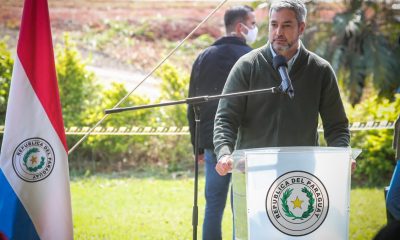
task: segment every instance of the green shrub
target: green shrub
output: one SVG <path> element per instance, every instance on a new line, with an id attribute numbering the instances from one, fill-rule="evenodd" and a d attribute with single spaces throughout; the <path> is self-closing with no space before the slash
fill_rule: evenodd
<path id="1" fill-rule="evenodd" d="M 0 125 L 4 125 L 6 109 L 7 107 L 7 101 L 10 87 L 12 74 L 13 64 L 13 59 L 11 58 L 11 54 L 6 43 L 7 38 L 3 38 L 0 42 Z"/>
<path id="2" fill-rule="evenodd" d="M 188 86 L 189 80 L 189 76 L 184 76 L 180 75 L 178 71 L 174 66 L 168 64 L 164 64 L 157 72 L 157 76 L 162 79 L 161 88 L 161 96 L 159 101 L 166 101 L 181 100 L 187 97 Z M 169 126 L 173 125 L 178 126 L 187 126 L 186 111 L 187 106 L 184 104 L 179 105 L 161 108 L 161 113 L 160 118 L 161 122 Z"/>
<path id="3" fill-rule="evenodd" d="M 89 168 L 95 171 L 118 171 L 130 168 L 142 168 L 148 166 L 156 166 L 165 168 L 168 171 L 176 171 L 186 169 L 188 164 L 192 162 L 189 136 L 142 136 L 138 135 L 130 136 L 111 136 L 91 135 L 73 154 L 72 167 L 79 172 L 83 172 Z M 162 123 L 167 126 L 187 126 L 185 114 L 186 105 L 154 109 L 148 109 L 111 114 L 101 125 L 103 127 L 131 127 L 158 126 Z M 90 126 L 94 125 L 97 121 L 103 117 L 103 110 L 113 108 L 128 92 L 122 84 L 113 83 L 111 89 L 102 91 L 102 101 L 93 107 L 91 112 L 87 112 L 86 119 L 82 122 Z M 182 99 L 186 93 L 182 89 L 186 88 L 184 81 L 178 75 L 176 69 L 171 66 L 167 66 L 160 76 L 162 76 L 162 99 L 167 100 Z M 131 95 L 119 107 L 135 106 L 149 104 L 150 100 L 144 97 L 137 95 Z M 84 162 L 80 161 L 84 158 Z"/>
<path id="4" fill-rule="evenodd" d="M 192 159 L 192 153 L 190 141 L 190 137 L 188 135 L 184 136 L 178 135 L 179 136 L 174 136 L 159 138 L 162 142 L 160 156 L 167 165 L 167 169 L 170 171 L 175 171 L 182 170 L 190 164 Z M 156 74 L 162 79 L 161 88 L 161 100 L 165 101 L 168 100 L 181 100 L 186 98 L 188 89 L 189 76 L 180 74 L 174 66 L 165 63 Z M 184 104 L 166 107 L 161 109 L 159 118 L 162 124 L 168 126 L 176 126 L 180 127 L 188 125 L 186 115 L 187 104 Z"/>
<path id="5" fill-rule="evenodd" d="M 70 41 L 68 33 L 64 37 L 64 46 L 59 45 L 56 49 L 56 62 L 57 76 L 59 84 L 59 90 L 64 122 L 65 127 L 76 126 L 81 126 L 87 117 L 87 111 L 94 107 L 99 100 L 99 95 L 100 87 L 94 84 L 95 75 L 85 69 L 86 62 L 81 60 L 82 58 L 76 48 L 74 43 Z"/>
<path id="6" fill-rule="evenodd" d="M 91 125 L 97 123 L 98 120 L 104 116 L 104 110 L 113 108 L 120 100 L 128 94 L 128 92 L 123 84 L 113 82 L 110 87 L 112 88 L 101 91 L 101 101 L 90 109 L 86 114 L 87 118 L 83 121 L 85 125 Z M 115 114 L 111 114 L 105 122 L 103 122 L 102 126 L 111 127 L 133 126 L 137 126 L 142 124 L 151 125 L 152 119 L 152 111 L 145 109 L 144 110 L 128 111 L 123 112 Z M 131 95 L 124 100 L 118 107 L 125 107 L 143 105 L 149 104 L 151 102 L 148 98 L 138 95 Z"/>
<path id="7" fill-rule="evenodd" d="M 128 162 L 132 165 L 136 165 L 140 162 L 144 162 L 143 156 L 147 156 L 142 146 L 147 144 L 148 137 L 140 136 L 109 136 L 93 135 L 88 138 L 84 144 L 84 148 L 91 149 L 91 158 L 93 158 L 102 165 L 112 165 L 113 163 L 124 162 Z M 149 126 L 153 120 L 153 112 L 148 110 L 138 110 L 136 111 L 128 111 L 111 115 L 102 123 L 101 127 L 122 127 L 145 126 Z M 103 111 L 106 109 L 110 109 L 116 105 L 128 92 L 122 84 L 113 83 L 111 89 L 102 92 L 102 97 L 103 101 L 93 108 L 94 110 L 88 117 L 85 122 L 90 126 L 95 124 L 104 115 Z M 124 107 L 149 104 L 149 99 L 139 96 L 130 96 L 118 107 Z"/>
<path id="8" fill-rule="evenodd" d="M 357 168 L 353 176 L 353 180 L 356 184 L 380 186 L 389 184 L 392 173 L 394 169 L 395 161 L 394 150 L 392 149 L 393 133 L 392 129 L 386 130 L 374 130 L 352 131 L 352 147 L 359 148 L 364 150 L 357 160 Z M 392 121 L 396 120 L 400 113 L 400 94 L 397 94 L 394 101 L 384 100 L 379 100 L 376 95 L 366 99 L 353 108 L 348 106 L 347 112 L 351 122 L 368 121 L 376 120 L 381 121 L 387 120 Z"/>
<path id="9" fill-rule="evenodd" d="M 82 60 L 82 58 L 76 47 L 74 42 L 70 40 L 69 35 L 65 33 L 64 37 L 64 41 L 62 45 L 57 45 L 55 51 L 57 76 L 64 123 L 65 127 L 78 126 L 84 126 L 87 121 L 88 123 L 88 115 L 99 109 L 94 107 L 97 106 L 100 101 L 100 94 L 101 88 L 95 84 L 95 78 L 94 74 L 86 69 L 87 61 Z M 76 149 L 69 157 L 69 162 L 72 169 L 77 166 L 85 166 L 86 159 L 90 159 L 92 151 L 92 149 L 86 145 L 83 144 Z M 67 144 L 72 147 L 82 136 L 78 135 L 67 135 Z"/>
<path id="10" fill-rule="evenodd" d="M 11 54 L 8 49 L 8 47 L 6 43 L 7 39 L 7 37 L 6 37 L 1 40 L 0 41 L 0 125 L 4 125 L 5 124 L 5 120 L 7 104 L 7 100 L 8 98 L 11 81 L 13 65 L 13 59 L 11 58 Z M 3 134 L 0 134 L 0 151 L 3 137 Z"/>

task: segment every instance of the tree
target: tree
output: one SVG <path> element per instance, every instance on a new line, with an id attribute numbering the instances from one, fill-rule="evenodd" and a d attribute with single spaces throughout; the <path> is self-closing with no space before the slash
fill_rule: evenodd
<path id="1" fill-rule="evenodd" d="M 344 2 L 345 10 L 335 15 L 332 24 L 328 23 L 323 23 L 318 25 L 318 31 L 312 31 L 311 34 L 314 38 L 311 42 L 318 43 L 315 51 L 331 62 L 334 69 L 341 81 L 342 86 L 349 100 L 352 105 L 359 103 L 363 94 L 367 81 L 371 81 L 374 88 L 378 90 L 378 96 L 393 99 L 394 95 L 400 86 L 399 70 L 400 60 L 400 56 L 397 45 L 397 41 L 393 41 L 399 32 L 400 28 L 398 22 L 396 25 L 395 15 L 391 6 L 393 4 L 386 1 L 376 1 L 350 0 Z"/>

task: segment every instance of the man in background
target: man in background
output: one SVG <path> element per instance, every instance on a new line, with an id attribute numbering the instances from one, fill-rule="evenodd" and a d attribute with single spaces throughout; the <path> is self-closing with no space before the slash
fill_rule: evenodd
<path id="1" fill-rule="evenodd" d="M 189 93 L 189 97 L 208 95 L 216 95 L 221 94 L 223 88 L 230 70 L 239 58 L 252 50 L 247 44 L 253 43 L 257 36 L 257 30 L 255 16 L 252 8 L 248 6 L 237 6 L 229 9 L 225 12 L 224 19 L 226 35 L 218 40 L 200 54 L 194 62 L 190 78 Z M 200 119 L 199 134 L 199 161 L 205 161 L 205 193 L 206 203 L 204 220 L 203 225 L 203 239 L 208 240 L 213 240 L 222 239 L 221 224 L 231 177 L 230 174 L 221 177 L 215 170 L 216 162 L 216 157 L 214 153 L 213 134 L 214 121 L 216 110 L 218 105 L 218 101 L 212 101 L 198 105 Z M 188 105 L 187 114 L 190 130 L 192 143 L 194 148 L 195 130 L 195 115 L 193 105 Z"/>

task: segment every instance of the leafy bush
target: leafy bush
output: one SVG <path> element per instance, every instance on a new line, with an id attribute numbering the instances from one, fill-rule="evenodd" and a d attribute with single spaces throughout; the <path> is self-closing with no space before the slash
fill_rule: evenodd
<path id="1" fill-rule="evenodd" d="M 7 102 L 9 91 L 11 80 L 13 65 L 13 61 L 11 57 L 11 53 L 9 52 L 8 47 L 6 43 L 6 38 L 3 38 L 0 42 L 0 125 L 4 125 L 6 109 L 7 107 Z"/>
<path id="2" fill-rule="evenodd" d="M 192 157 L 191 145 L 189 136 L 177 135 L 179 136 L 173 136 L 160 138 L 161 147 L 160 157 L 166 164 L 168 171 L 175 171 L 182 170 L 190 164 Z M 161 88 L 161 100 L 181 100 L 186 98 L 189 80 L 189 76 L 178 73 L 180 72 L 173 66 L 165 63 L 156 74 L 162 79 Z M 180 104 L 182 105 L 171 106 L 160 109 L 158 118 L 162 125 L 183 127 L 188 125 L 186 117 L 186 112 L 187 104 Z"/>
<path id="3" fill-rule="evenodd" d="M 8 47 L 6 43 L 7 38 L 6 37 L 1 40 L 0 41 L 0 125 L 4 125 L 5 121 L 7 102 L 10 87 L 13 65 L 13 60 L 12 60 L 10 52 L 8 51 Z M 3 135 L 1 133 L 0 138 L 0 149 L 1 147 Z"/>
<path id="4" fill-rule="evenodd" d="M 128 92 L 123 84 L 117 83 L 112 83 L 111 88 L 107 90 L 103 90 L 101 93 L 102 97 L 100 102 L 94 106 L 87 113 L 87 117 L 83 122 L 87 125 L 91 125 L 96 123 L 104 114 L 104 110 L 113 108 L 120 100 L 128 94 Z M 147 110 L 137 110 L 135 111 L 129 111 L 123 112 L 116 114 L 111 114 L 107 120 L 101 126 L 112 127 L 133 126 L 142 124 L 151 125 L 152 119 L 152 112 Z M 141 105 L 149 104 L 151 102 L 148 98 L 137 95 L 132 95 L 127 97 L 124 102 L 117 107 L 125 107 Z"/>
<path id="5" fill-rule="evenodd" d="M 390 179 L 393 171 L 394 170 L 395 160 L 394 150 L 392 149 L 393 133 L 393 129 L 388 130 L 374 130 L 352 131 L 352 147 L 359 148 L 363 150 L 357 161 L 357 169 L 353 176 L 353 179 L 356 184 L 380 186 L 389 184 Z M 400 94 L 397 94 L 394 101 L 384 100 L 379 100 L 377 96 L 375 95 L 365 99 L 353 108 L 349 106 L 347 112 L 351 122 L 366 121 L 373 121 L 371 120 L 383 121 L 387 120 L 392 121 L 396 120 L 400 113 Z"/>
<path id="6" fill-rule="evenodd" d="M 69 40 L 69 36 L 67 33 L 64 37 L 64 46 L 57 46 L 56 51 L 56 62 L 57 76 L 59 84 L 60 97 L 62 108 L 64 123 L 66 127 L 75 126 L 81 126 L 87 117 L 87 111 L 94 107 L 99 100 L 99 96 L 98 93 L 100 89 L 94 82 L 94 74 L 85 69 L 86 62 L 82 61 L 79 53 L 76 48 L 74 43 Z"/>
<path id="7" fill-rule="evenodd" d="M 79 161 L 74 161 L 74 167 L 81 171 L 88 167 L 88 166 L 94 170 L 120 170 L 128 168 L 141 168 L 145 166 L 160 166 L 164 168 L 168 171 L 174 171 L 186 169 L 188 164 L 191 163 L 191 149 L 189 136 L 105 136 L 93 135 L 88 138 L 80 148 L 73 153 L 74 158 L 83 159 L 87 160 L 85 164 Z M 101 127 L 109 127 L 158 126 L 162 125 L 169 126 L 186 126 L 186 104 L 156 109 L 147 109 L 135 111 L 129 111 L 111 115 L 102 123 Z M 161 89 L 161 98 L 156 102 L 182 99 L 186 96 L 187 89 L 188 77 L 180 76 L 177 70 L 172 65 L 164 65 L 157 74 L 162 78 Z M 113 83 L 111 89 L 102 91 L 102 101 L 95 105 L 92 110 L 86 113 L 86 117 L 83 121 L 86 125 L 93 126 L 103 115 L 103 110 L 114 107 L 128 92 L 122 84 Z M 150 104 L 150 100 L 139 95 L 130 96 L 119 106 L 121 107 Z"/>
<path id="8" fill-rule="evenodd" d="M 120 162 L 128 162 L 132 165 L 136 165 L 140 162 L 146 162 L 142 157 L 146 155 L 142 146 L 147 144 L 147 137 L 139 136 L 109 136 L 93 135 L 88 138 L 83 147 L 91 150 L 91 158 L 93 158 L 104 166 Z M 129 111 L 111 115 L 102 123 L 101 127 L 122 127 L 145 126 L 149 126 L 153 120 L 153 111 L 139 110 L 137 111 Z M 109 109 L 113 107 L 128 93 L 122 84 L 113 83 L 111 89 L 102 92 L 102 100 L 94 109 L 93 113 L 89 114 L 85 122 L 89 125 L 93 125 L 104 116 L 104 109 Z M 122 107 L 149 104 L 149 99 L 139 96 L 130 96 L 119 106 Z"/>
<path id="9" fill-rule="evenodd" d="M 188 76 L 181 76 L 178 72 L 178 70 L 171 65 L 165 63 L 158 71 L 156 75 L 162 79 L 161 88 L 161 96 L 159 101 L 174 100 L 181 100 L 187 97 L 189 78 Z M 184 103 L 180 105 L 166 107 L 161 109 L 161 113 L 160 118 L 161 122 L 165 123 L 170 126 L 172 125 L 179 126 L 183 126 L 187 125 L 186 112 L 187 107 Z"/>
<path id="10" fill-rule="evenodd" d="M 154 136 L 111 136 L 91 135 L 69 157 L 72 170 L 84 171 L 89 168 L 95 170 L 120 170 L 124 167 L 139 167 L 145 165 L 160 165 L 172 171 L 180 169 L 183 162 L 187 160 L 187 156 L 191 153 L 188 136 L 170 136 L 166 137 Z M 110 90 L 104 90 L 95 84 L 95 75 L 85 69 L 86 61 L 82 61 L 74 43 L 70 41 L 69 36 L 65 34 L 64 41 L 64 46 L 57 46 L 57 59 L 56 63 L 64 121 L 66 127 L 75 126 L 94 126 L 104 115 L 104 110 L 112 108 L 128 93 L 123 85 L 114 83 Z M 152 110 L 147 109 L 135 111 L 130 111 L 109 116 L 101 125 L 101 127 L 113 127 L 156 126 L 162 125 L 173 126 L 186 126 L 186 105 L 181 105 Z M 162 78 L 161 89 L 161 98 L 157 100 L 176 100 L 185 98 L 188 80 L 187 76 L 180 76 L 175 68 L 170 65 L 164 65 L 157 75 Z M 119 107 L 149 104 L 150 99 L 136 95 L 127 98 Z M 82 137 L 74 135 L 66 137 L 69 143 L 75 143 Z"/>

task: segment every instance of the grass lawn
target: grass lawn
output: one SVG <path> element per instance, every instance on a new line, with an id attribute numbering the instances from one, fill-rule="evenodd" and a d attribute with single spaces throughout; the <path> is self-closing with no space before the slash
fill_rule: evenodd
<path id="1" fill-rule="evenodd" d="M 88 178 L 74 178 L 71 182 L 71 190 L 75 239 L 148 239 L 154 240 L 163 239 L 167 240 L 178 239 L 192 239 L 192 214 L 194 181 L 191 177 L 178 179 L 150 177 L 111 178 L 110 176 L 95 176 Z M 375 234 L 386 222 L 383 192 L 379 189 L 360 188 L 351 190 L 350 240 L 372 239 Z M 199 186 L 199 216 L 198 239 L 201 239 L 201 230 L 204 208 L 204 177 L 200 177 Z M 223 223 L 224 239 L 232 239 L 231 221 L 232 216 L 229 206 L 225 212 Z"/>

